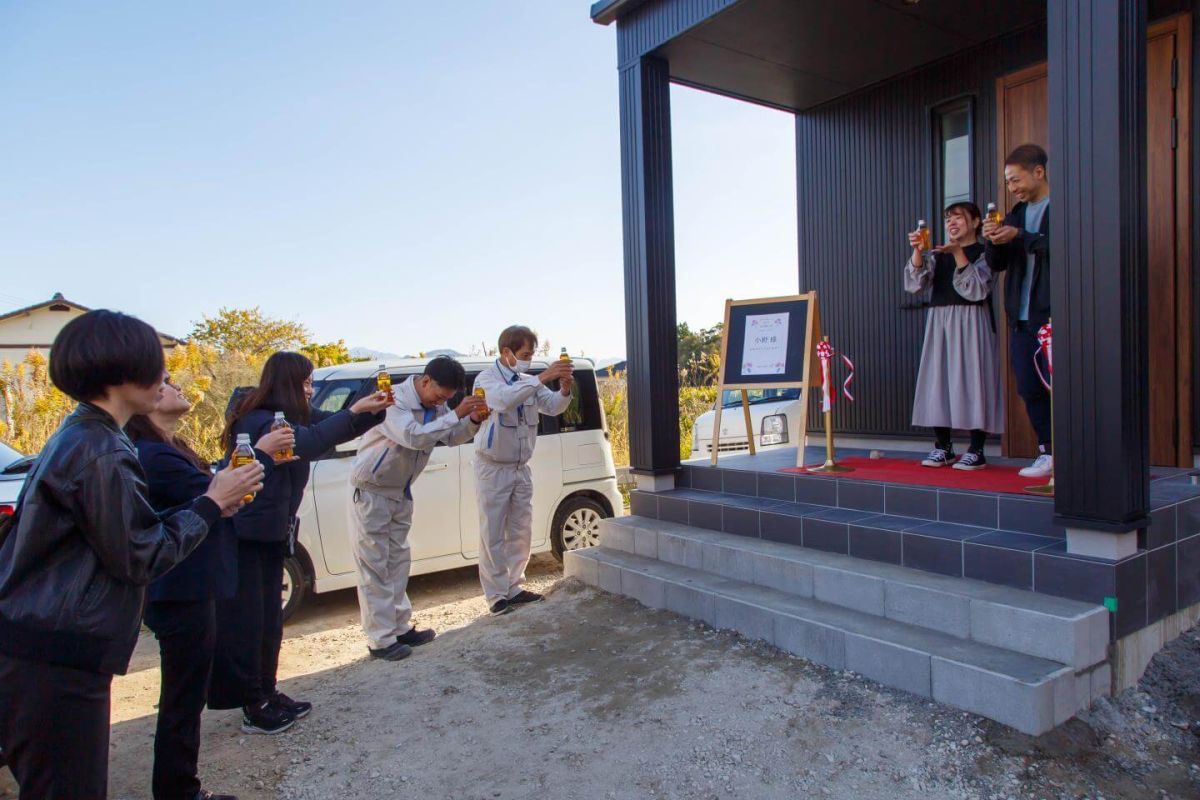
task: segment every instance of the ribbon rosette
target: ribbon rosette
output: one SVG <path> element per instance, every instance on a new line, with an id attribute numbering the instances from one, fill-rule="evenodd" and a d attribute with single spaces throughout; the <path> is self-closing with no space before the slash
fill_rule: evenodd
<path id="1" fill-rule="evenodd" d="M 837 395 L 837 391 L 833 386 L 831 380 L 831 362 L 835 353 L 831 345 L 825 340 L 817 344 L 817 354 L 821 365 L 823 398 L 822 407 L 823 412 L 830 411 Z M 852 403 L 855 399 L 849 390 L 854 377 L 854 366 L 851 360 L 843 354 L 839 354 L 849 371 L 843 385 L 842 394 Z"/>
<path id="2" fill-rule="evenodd" d="M 1039 328 L 1037 335 L 1038 347 L 1034 355 L 1034 366 L 1039 379 L 1048 391 L 1052 391 L 1053 371 L 1052 346 L 1052 324 L 1048 322 Z M 1041 370 L 1038 358 L 1038 354 L 1044 354 L 1047 366 L 1048 380 Z"/>

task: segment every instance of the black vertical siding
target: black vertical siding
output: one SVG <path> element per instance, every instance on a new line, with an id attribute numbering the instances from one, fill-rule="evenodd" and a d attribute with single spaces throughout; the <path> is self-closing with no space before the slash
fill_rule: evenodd
<path id="1" fill-rule="evenodd" d="M 617 24 L 618 66 L 625 66 L 652 51 L 698 24 L 735 4 L 739 0 L 659 0 L 659 2 L 644 4 L 619 19 Z"/>
<path id="2" fill-rule="evenodd" d="M 630 455 L 630 465 L 638 472 L 657 474 L 671 473 L 679 464 L 679 404 L 659 402 L 662 397 L 678 398 L 677 348 L 669 75 L 668 62 L 645 57 L 620 71 L 620 114 Z"/>
<path id="3" fill-rule="evenodd" d="M 1051 0 L 1049 7 L 1050 56 L 1048 74 L 1050 152 L 1054 153 L 1058 180 L 1069 189 L 1059 200 L 1049 238 L 1054 260 L 1049 271 L 1055 317 L 1055 521 L 1065 526 L 1130 531 L 1146 525 L 1149 507 L 1149 360 L 1146 346 L 1148 298 L 1146 188 L 1146 8 L 1140 0 Z M 1096 86 L 1111 87 L 1111 91 L 1095 91 Z"/>
<path id="4" fill-rule="evenodd" d="M 908 252 L 905 235 L 920 217 L 938 225 L 932 176 L 931 109 L 942 102 L 968 95 L 973 98 L 973 173 L 975 196 L 980 205 L 999 197 L 996 131 L 995 78 L 1046 58 L 1046 30 L 1041 26 L 994 41 L 911 74 L 796 116 L 796 134 L 800 289 L 818 291 L 823 328 L 835 346 L 855 360 L 858 403 L 840 405 L 835 420 L 837 431 L 891 436 L 916 433 L 909 422 L 924 326 L 924 313 L 902 289 L 902 267 Z M 814 428 L 823 423 L 814 415 Z"/>

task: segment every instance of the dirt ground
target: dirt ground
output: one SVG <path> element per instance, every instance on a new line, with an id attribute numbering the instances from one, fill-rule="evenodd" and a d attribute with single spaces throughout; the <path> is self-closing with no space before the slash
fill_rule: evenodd
<path id="1" fill-rule="evenodd" d="M 474 569 L 415 578 L 411 593 L 420 623 L 438 628 L 440 637 L 401 663 L 368 660 L 353 591 L 314 597 L 287 629 L 281 663 L 284 692 L 316 703 L 312 716 L 278 737 L 244 736 L 233 711 L 206 714 L 201 768 L 207 788 L 237 793 L 242 799 L 397 798 L 484 800 L 545 796 L 560 800 L 656 798 L 826 798 L 906 800 L 1042 798 L 1200 798 L 1200 739 L 1180 727 L 1200 716 L 1200 630 L 1187 634 L 1157 657 L 1137 691 L 1130 691 L 1046 736 L 1033 739 L 981 718 L 947 709 L 704 626 L 566 581 L 550 557 L 538 557 L 529 571 L 533 587 L 551 592 L 546 602 L 495 620 L 485 615 Z M 113 798 L 147 798 L 158 683 L 156 643 L 148 636 L 139 645 L 130 674 L 114 681 L 111 792 Z M 16 796 L 6 769 L 0 778 L 0 799 Z"/>

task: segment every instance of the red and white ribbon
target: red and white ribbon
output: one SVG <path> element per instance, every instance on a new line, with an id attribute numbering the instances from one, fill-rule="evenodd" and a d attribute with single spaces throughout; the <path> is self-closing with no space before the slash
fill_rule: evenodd
<path id="1" fill-rule="evenodd" d="M 830 411 L 838 394 L 831 381 L 831 362 L 835 353 L 831 345 L 825 340 L 817 344 L 817 354 L 820 362 L 822 377 L 822 389 L 823 393 L 822 412 Z M 853 402 L 854 398 L 850 390 L 850 385 L 854 377 L 854 366 L 851 360 L 843 354 L 839 354 L 848 369 L 849 373 L 844 382 L 842 392 L 846 399 Z"/>
<path id="2" fill-rule="evenodd" d="M 1048 391 L 1052 391 L 1053 371 L 1052 344 L 1052 324 L 1048 322 L 1040 327 L 1037 334 L 1038 348 L 1034 355 L 1034 365 L 1039 379 Z M 1038 355 L 1044 353 L 1046 362 L 1049 379 L 1043 374 L 1038 361 Z"/>

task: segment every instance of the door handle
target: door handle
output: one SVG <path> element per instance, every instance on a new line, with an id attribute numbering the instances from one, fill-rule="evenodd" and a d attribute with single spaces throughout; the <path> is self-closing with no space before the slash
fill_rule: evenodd
<path id="1" fill-rule="evenodd" d="M 431 465 L 427 466 L 425 472 L 431 472 L 442 471 L 448 469 L 448 464 L 442 463 L 444 464 L 439 464 Z"/>

